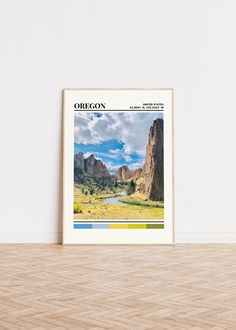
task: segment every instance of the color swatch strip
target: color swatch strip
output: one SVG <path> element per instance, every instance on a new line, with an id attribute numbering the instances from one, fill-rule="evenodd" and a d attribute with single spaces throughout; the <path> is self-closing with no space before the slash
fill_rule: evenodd
<path id="1" fill-rule="evenodd" d="M 74 223 L 74 229 L 164 229 L 164 224 L 157 223 L 149 224 L 138 223 L 126 224 L 106 224 L 86 223 Z"/>

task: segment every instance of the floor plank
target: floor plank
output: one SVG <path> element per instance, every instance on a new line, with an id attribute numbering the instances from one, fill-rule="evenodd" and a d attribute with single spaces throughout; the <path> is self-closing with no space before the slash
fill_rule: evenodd
<path id="1" fill-rule="evenodd" d="M 0 249 L 0 329 L 144 329 L 236 329 L 236 245 L 196 244 L 179 244 L 171 246 L 69 246 L 39 244 L 1 244 Z"/>

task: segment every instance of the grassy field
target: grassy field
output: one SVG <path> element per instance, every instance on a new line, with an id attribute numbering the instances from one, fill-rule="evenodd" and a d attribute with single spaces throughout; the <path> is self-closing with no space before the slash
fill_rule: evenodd
<path id="1" fill-rule="evenodd" d="M 74 219 L 91 220 L 102 220 L 100 219 L 109 220 L 156 220 L 164 218 L 164 210 L 163 206 L 158 205 L 154 204 L 160 202 L 152 202 L 139 200 L 140 204 L 138 204 L 138 199 L 133 197 L 136 200 L 136 204 L 132 203 L 124 205 L 117 205 L 109 204 L 103 201 L 103 198 L 113 197 L 117 195 L 113 194 L 87 195 L 81 193 L 80 188 L 76 187 L 74 189 L 74 208 L 76 213 L 74 213 Z M 130 200 L 131 196 L 125 196 Z"/>
<path id="2" fill-rule="evenodd" d="M 118 200 L 125 203 L 133 205 L 145 206 L 152 207 L 164 208 L 164 204 L 163 202 L 155 201 L 150 201 L 142 200 L 132 196 L 122 196 L 124 197 L 120 197 Z"/>

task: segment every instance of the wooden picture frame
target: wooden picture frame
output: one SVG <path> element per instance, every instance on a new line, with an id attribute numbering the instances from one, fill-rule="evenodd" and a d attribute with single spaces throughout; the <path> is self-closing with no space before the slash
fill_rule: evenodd
<path id="1" fill-rule="evenodd" d="M 63 218 L 63 244 L 174 244 L 174 238 L 173 148 L 173 89 L 64 89 L 63 94 Z"/>

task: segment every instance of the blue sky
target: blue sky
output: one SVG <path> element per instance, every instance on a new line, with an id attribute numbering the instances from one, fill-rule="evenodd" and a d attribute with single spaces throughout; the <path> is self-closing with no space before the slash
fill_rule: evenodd
<path id="1" fill-rule="evenodd" d="M 126 164 L 130 169 L 135 169 L 143 166 L 145 157 L 145 152 L 148 139 L 149 130 L 155 118 L 163 118 L 162 113 L 134 113 L 130 112 L 122 113 L 113 113 L 76 113 L 74 123 L 74 151 L 76 155 L 79 152 L 84 152 L 85 158 L 92 154 L 98 159 L 101 159 L 111 173 L 116 172 L 119 167 Z"/>
<path id="2" fill-rule="evenodd" d="M 135 152 L 128 153 L 127 155 L 124 151 L 125 144 L 121 141 L 117 140 L 109 140 L 96 144 L 79 144 L 75 143 L 74 146 L 75 154 L 78 154 L 78 152 L 83 152 L 85 157 L 85 158 L 94 153 L 95 158 L 100 159 L 105 163 L 109 171 L 112 173 L 116 172 L 119 167 L 123 165 L 128 165 L 130 169 L 134 169 L 143 166 L 144 157 Z"/>

